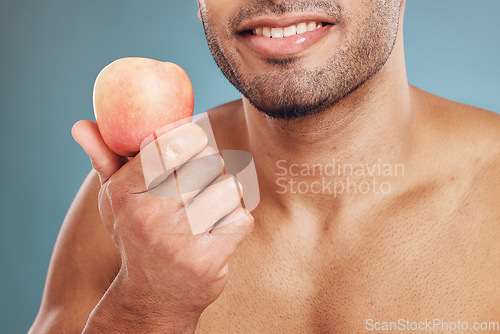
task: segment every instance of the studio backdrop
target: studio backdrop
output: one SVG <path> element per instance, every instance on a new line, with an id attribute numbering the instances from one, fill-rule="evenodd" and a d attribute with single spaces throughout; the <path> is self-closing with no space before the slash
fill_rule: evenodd
<path id="1" fill-rule="evenodd" d="M 101 68 L 117 58 L 136 56 L 174 62 L 183 67 L 191 77 L 195 93 L 195 111 L 199 113 L 219 104 L 239 98 L 239 94 L 224 78 L 212 59 L 205 41 L 202 25 L 198 19 L 196 0 L 22 0 L 0 2 L 0 131 L 1 155 L 0 178 L 0 333 L 26 333 L 38 310 L 51 253 L 63 218 L 82 181 L 91 168 L 89 160 L 70 135 L 71 126 L 79 119 L 93 119 L 92 100 L 93 83 Z M 423 89 L 444 97 L 498 112 L 500 108 L 499 96 L 500 88 L 500 36 L 498 26 L 499 0 L 408 0 L 404 27 L 408 75 L 411 83 Z"/>

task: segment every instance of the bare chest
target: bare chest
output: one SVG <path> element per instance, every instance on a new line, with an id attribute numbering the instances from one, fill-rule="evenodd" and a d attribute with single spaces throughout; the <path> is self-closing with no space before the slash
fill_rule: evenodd
<path id="1" fill-rule="evenodd" d="M 276 229 L 272 236 L 259 234 L 259 228 L 238 250 L 231 262 L 228 284 L 221 297 L 205 311 L 196 333 L 366 333 L 370 324 L 404 320 L 415 322 L 437 319 L 452 321 L 492 321 L 500 316 L 500 248 L 500 232 L 493 221 L 476 221 L 480 218 L 467 211 L 447 210 L 430 206 L 413 212 L 411 208 L 375 213 L 368 218 L 333 221 L 325 228 L 306 221 Z M 267 224 L 262 218 L 256 224 Z M 442 327 L 435 332 L 446 333 Z"/>

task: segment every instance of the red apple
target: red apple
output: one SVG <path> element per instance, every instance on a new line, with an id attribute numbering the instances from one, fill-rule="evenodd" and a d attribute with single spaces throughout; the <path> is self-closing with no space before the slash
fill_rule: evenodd
<path id="1" fill-rule="evenodd" d="M 94 111 L 99 130 L 104 141 L 111 150 L 122 156 L 133 156 L 139 151 L 144 140 L 157 130 L 166 129 L 176 122 L 189 121 L 193 115 L 194 99 L 192 86 L 189 78 L 185 71 L 176 64 L 143 58 L 123 58 L 113 62 L 103 69 L 97 77 L 94 88 Z"/>

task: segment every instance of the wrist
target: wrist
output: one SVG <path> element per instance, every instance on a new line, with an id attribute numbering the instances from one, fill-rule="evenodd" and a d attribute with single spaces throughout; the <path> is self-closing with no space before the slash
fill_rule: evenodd
<path id="1" fill-rule="evenodd" d="M 150 334 L 159 333 L 163 334 L 168 333 L 190 334 L 195 332 L 200 314 L 193 312 L 184 312 L 176 310 L 172 308 L 167 308 L 160 300 L 156 301 L 153 297 L 149 296 L 145 297 L 139 294 L 131 293 L 123 282 L 119 273 L 118 275 L 100 301 L 96 306 L 90 315 L 83 333 L 87 334 L 96 333 L 152 333 Z"/>

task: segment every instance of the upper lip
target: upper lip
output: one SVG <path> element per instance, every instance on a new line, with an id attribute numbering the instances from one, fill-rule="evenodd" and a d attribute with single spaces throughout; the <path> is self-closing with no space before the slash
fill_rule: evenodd
<path id="1" fill-rule="evenodd" d="M 335 24 L 335 22 L 332 18 L 316 14 L 296 14 L 292 15 L 276 18 L 278 17 L 261 17 L 244 21 L 236 27 L 236 33 L 240 33 L 262 27 L 277 28 L 282 27 L 286 27 L 296 25 L 303 22 L 321 22 L 329 24 Z"/>

